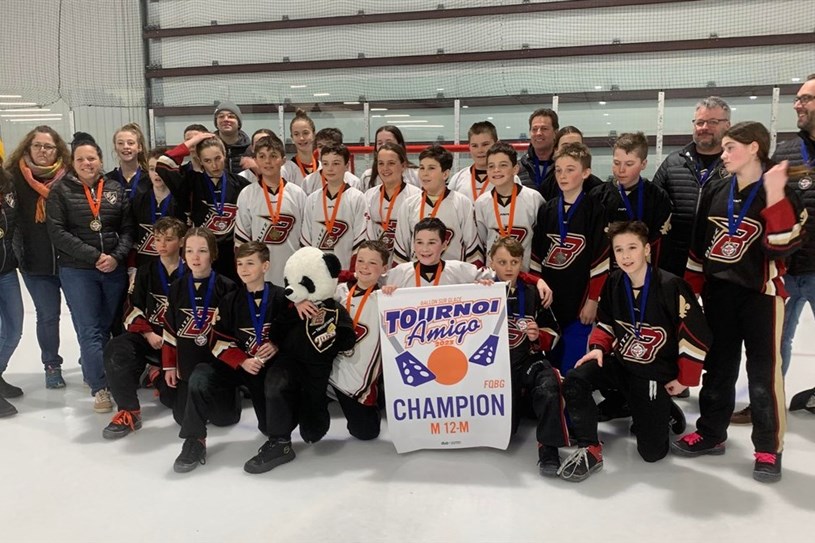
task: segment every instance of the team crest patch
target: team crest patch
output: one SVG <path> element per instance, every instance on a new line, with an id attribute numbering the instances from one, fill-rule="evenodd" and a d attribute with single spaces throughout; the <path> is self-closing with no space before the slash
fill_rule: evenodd
<path id="1" fill-rule="evenodd" d="M 633 325 L 617 319 L 617 323 L 625 329 L 626 333 L 622 340 L 617 344 L 617 349 L 621 356 L 627 361 L 640 364 L 649 364 L 654 362 L 660 349 L 664 346 L 667 340 L 667 333 L 662 327 L 653 327 L 646 325 L 641 326 L 639 338 L 636 336 Z"/>
<path id="2" fill-rule="evenodd" d="M 106 191 L 102 193 L 104 197 L 111 205 L 116 205 L 118 198 L 117 193 L 113 191 Z"/>
<path id="3" fill-rule="evenodd" d="M 813 182 L 811 178 L 807 177 L 804 177 L 798 181 L 798 185 L 799 189 L 803 190 L 807 190 L 812 187 Z"/>
<path id="4" fill-rule="evenodd" d="M 315 350 L 321 353 L 329 349 L 334 343 L 336 336 L 336 323 L 338 319 L 338 311 L 322 308 L 318 314 L 306 321 L 306 329 L 308 338 Z"/>
<path id="5" fill-rule="evenodd" d="M 9 194 L 5 194 L 5 200 L 7 204 L 10 208 L 14 208 L 16 205 L 16 201 L 13 193 L 7 193 Z"/>

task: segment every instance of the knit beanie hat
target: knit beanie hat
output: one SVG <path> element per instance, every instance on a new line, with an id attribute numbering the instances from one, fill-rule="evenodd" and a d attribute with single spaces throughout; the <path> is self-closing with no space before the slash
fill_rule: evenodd
<path id="1" fill-rule="evenodd" d="M 242 127 L 242 113 L 239 107 L 235 104 L 231 102 L 227 101 L 220 101 L 216 107 L 214 114 L 214 122 L 217 128 L 217 118 L 218 114 L 222 111 L 229 111 L 233 113 L 237 116 L 238 122 L 238 128 L 241 129 Z"/>

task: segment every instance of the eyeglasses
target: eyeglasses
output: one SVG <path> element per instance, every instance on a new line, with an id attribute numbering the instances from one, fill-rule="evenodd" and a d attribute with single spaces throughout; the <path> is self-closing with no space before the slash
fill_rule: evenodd
<path id="1" fill-rule="evenodd" d="M 793 101 L 793 105 L 795 105 L 800 102 L 801 106 L 807 106 L 811 101 L 815 100 L 815 96 L 811 95 L 803 95 L 799 96 L 796 96 Z"/>
<path id="2" fill-rule="evenodd" d="M 712 119 L 708 120 L 692 120 L 692 123 L 695 127 L 700 128 L 704 127 L 706 125 L 714 129 L 718 127 L 720 123 L 729 122 L 729 119 Z"/>
<path id="3" fill-rule="evenodd" d="M 46 144 L 35 143 L 31 145 L 31 148 L 36 151 L 41 151 L 52 152 L 54 151 L 58 148 L 54 145 Z"/>

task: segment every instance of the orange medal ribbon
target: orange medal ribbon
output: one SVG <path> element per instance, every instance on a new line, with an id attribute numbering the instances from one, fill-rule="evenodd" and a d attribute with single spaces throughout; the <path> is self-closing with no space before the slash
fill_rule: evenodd
<path id="1" fill-rule="evenodd" d="M 265 200 L 269 213 L 271 221 L 273 226 L 276 226 L 280 215 L 284 194 L 285 180 L 281 179 L 277 196 L 276 210 L 273 208 L 269 194 L 268 188 L 262 180 L 260 182 Z"/>
<path id="2" fill-rule="evenodd" d="M 386 191 L 384 183 L 381 187 L 379 201 L 379 208 L 380 218 L 383 219 L 381 223 L 382 227 L 384 233 L 388 231 L 393 210 L 395 207 L 396 201 L 402 189 L 402 185 L 401 182 L 396 191 L 389 201 L 390 205 L 387 212 L 387 216 L 383 211 L 383 204 L 385 199 Z"/>
<path id="3" fill-rule="evenodd" d="M 442 262 L 439 262 L 435 275 L 433 283 L 433 286 L 438 286 L 441 276 L 443 269 Z M 421 281 L 420 270 L 421 264 L 417 262 L 415 265 L 415 281 L 416 287 L 421 287 Z"/>
<path id="4" fill-rule="evenodd" d="M 373 291 L 376 285 L 373 285 L 367 289 L 363 295 L 362 299 L 353 317 L 353 327 L 356 328 L 361 317 L 364 306 L 368 298 Z M 346 302 L 346 308 L 349 314 L 351 311 L 351 305 L 352 299 L 358 284 L 354 284 L 349 291 Z"/>
<path id="5" fill-rule="evenodd" d="M 509 217 L 506 229 L 504 229 L 501 219 L 498 202 L 498 196 L 496 191 L 493 192 L 493 204 L 494 212 L 500 236 L 503 238 L 509 237 L 513 226 L 515 209 L 517 198 L 518 185 L 513 182 L 513 190 L 511 198 Z"/>
<path id="6" fill-rule="evenodd" d="M 326 233 L 327 236 L 332 236 L 333 228 L 340 205 L 342 196 L 346 185 L 343 183 L 337 195 L 336 202 L 330 220 L 328 216 L 327 198 L 328 190 L 327 183 L 322 190 L 322 201 L 324 214 Z"/>
<path id="7" fill-rule="evenodd" d="M 312 156 L 312 163 L 303 163 L 300 159 L 298 155 L 296 155 L 294 160 L 296 164 L 300 170 L 303 177 L 306 177 L 310 172 L 305 166 L 310 166 L 313 172 L 318 161 L 318 153 L 315 149 Z"/>
<path id="8" fill-rule="evenodd" d="M 101 206 L 102 198 L 102 191 L 104 183 L 104 178 L 100 178 L 97 186 L 96 193 L 96 201 L 93 200 L 89 187 L 83 183 L 83 188 L 90 208 L 94 219 L 98 219 Z"/>
<path id="9" fill-rule="evenodd" d="M 476 181 L 475 168 L 474 164 L 471 168 L 471 185 L 473 197 L 474 202 L 480 196 L 484 194 L 489 185 L 489 181 L 485 180 L 479 192 L 476 187 Z"/>
<path id="10" fill-rule="evenodd" d="M 432 210 L 430 216 L 431 217 L 435 218 L 439 208 L 446 195 L 446 188 L 445 192 L 440 195 L 438 199 L 434 205 Z M 423 191 L 423 196 L 420 207 L 419 214 L 419 220 L 425 218 L 424 213 L 426 200 L 428 196 L 426 192 L 427 191 Z"/>

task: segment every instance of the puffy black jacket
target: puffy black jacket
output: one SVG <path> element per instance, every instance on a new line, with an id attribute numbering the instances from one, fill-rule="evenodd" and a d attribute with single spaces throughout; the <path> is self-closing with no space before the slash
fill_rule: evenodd
<path id="1" fill-rule="evenodd" d="M 225 157 L 228 171 L 236 175 L 245 169 L 240 164 L 242 158 L 246 153 L 251 143 L 249 136 L 244 131 L 239 131 L 239 138 L 237 142 L 233 144 L 228 144 L 222 140 L 226 149 L 227 156 Z M 214 133 L 218 136 L 218 130 Z"/>
<path id="2" fill-rule="evenodd" d="M 815 175 L 810 173 L 802 176 L 789 177 L 788 186 L 798 194 L 807 209 L 808 216 L 805 226 L 807 232 L 802 247 L 790 257 L 788 273 L 792 275 L 810 274 L 815 273 Z M 810 161 L 815 161 L 815 142 L 802 130 L 797 138 L 783 142 L 778 145 L 772 158 L 776 162 L 787 160 L 791 166 L 801 166 L 804 162 L 801 150 L 802 144 L 807 146 Z"/>
<path id="3" fill-rule="evenodd" d="M 13 241 L 15 236 L 19 236 L 17 225 L 17 211 L 19 203 L 12 183 L 5 176 L 5 172 L 0 169 L 0 274 L 4 274 L 17 268 L 17 259 L 15 255 Z"/>
<path id="4" fill-rule="evenodd" d="M 56 275 L 58 271 L 57 264 L 57 254 L 49 235 L 46 223 L 39 223 L 35 222 L 36 205 L 40 195 L 29 186 L 18 166 L 14 166 L 10 173 L 17 196 L 17 221 L 19 233 L 15 240 L 15 250 L 19 260 L 19 266 L 22 272 L 32 275 Z"/>
<path id="5" fill-rule="evenodd" d="M 671 202 L 671 228 L 667 236 L 663 238 L 660 262 L 660 267 L 682 278 L 685 271 L 694 222 L 703 186 L 696 166 L 701 163 L 693 142 L 682 149 L 672 153 L 663 161 L 652 180 L 654 184 L 667 192 Z M 711 167 L 713 171 L 704 184 L 730 176 L 718 160 Z"/>
<path id="6" fill-rule="evenodd" d="M 519 158 L 519 171 L 518 175 L 521 181 L 521 184 L 540 191 L 544 183 L 542 182 L 540 186 L 536 183 L 534 156 L 535 151 L 530 143 L 526 153 Z M 548 167 L 542 181 L 545 181 L 547 177 L 554 179 L 554 169 L 552 161 L 542 161 L 541 164 L 546 163 Z"/>
<path id="7" fill-rule="evenodd" d="M 99 256 L 103 253 L 113 256 L 121 265 L 125 262 L 133 243 L 134 227 L 129 198 L 125 197 L 125 190 L 117 180 L 104 179 L 99 215 L 102 223 L 102 231 L 96 232 L 90 228 L 90 223 L 94 219 L 81 182 L 70 174 L 53 185 L 46 206 L 48 232 L 57 250 L 59 266 L 86 269 L 94 269 Z M 96 197 L 96 183 L 91 190 L 92 198 Z"/>
<path id="8" fill-rule="evenodd" d="M 560 190 L 555 177 L 555 172 L 554 163 L 550 163 L 545 175 L 540 186 L 536 186 L 534 174 L 534 160 L 531 154 L 533 152 L 531 144 L 526 154 L 519 159 L 519 171 L 518 175 L 521 180 L 521 184 L 537 190 L 543 197 L 546 202 L 560 196 Z M 598 186 L 602 185 L 603 181 L 592 173 L 584 182 L 583 189 L 587 193 Z"/>

